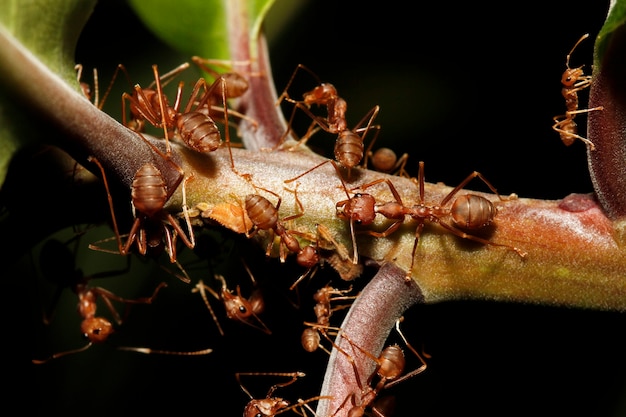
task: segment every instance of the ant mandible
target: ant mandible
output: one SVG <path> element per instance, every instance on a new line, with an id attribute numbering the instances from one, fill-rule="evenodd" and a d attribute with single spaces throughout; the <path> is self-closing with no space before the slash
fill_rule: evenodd
<path id="1" fill-rule="evenodd" d="M 584 75 L 582 66 L 575 68 L 570 68 L 569 64 L 570 56 L 578 45 L 590 35 L 586 33 L 578 40 L 569 53 L 566 58 L 566 69 L 563 74 L 561 79 L 562 87 L 562 94 L 565 100 L 566 108 L 565 114 L 552 117 L 555 123 L 552 128 L 560 134 L 560 138 L 566 146 L 570 146 L 577 139 L 579 139 L 588 145 L 591 151 L 595 150 L 595 146 L 592 141 L 577 134 L 577 125 L 574 121 L 575 115 L 582 113 L 587 113 L 592 111 L 603 110 L 603 106 L 585 109 L 578 109 L 579 102 L 578 97 L 578 92 L 590 86 L 592 79 L 592 75 Z"/>

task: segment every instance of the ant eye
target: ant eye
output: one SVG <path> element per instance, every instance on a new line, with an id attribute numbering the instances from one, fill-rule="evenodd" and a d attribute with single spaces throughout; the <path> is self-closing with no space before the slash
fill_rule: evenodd
<path id="1" fill-rule="evenodd" d="M 240 306 L 239 309 L 240 313 L 245 313 L 243 314 L 247 313 L 247 310 L 245 306 Z"/>

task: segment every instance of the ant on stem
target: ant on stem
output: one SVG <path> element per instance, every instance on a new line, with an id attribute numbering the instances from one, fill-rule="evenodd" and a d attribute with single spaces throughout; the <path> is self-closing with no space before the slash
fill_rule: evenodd
<path id="1" fill-rule="evenodd" d="M 577 139 L 579 139 L 589 146 L 590 150 L 595 150 L 595 146 L 592 141 L 577 134 L 577 124 L 573 121 L 576 115 L 582 113 L 587 113 L 592 111 L 603 110 L 603 106 L 585 109 L 578 109 L 578 92 L 590 86 L 592 79 L 592 75 L 584 75 L 582 66 L 575 68 L 570 68 L 569 64 L 570 56 L 578 45 L 590 35 L 587 33 L 578 40 L 566 57 L 566 69 L 563 74 L 561 79 L 562 87 L 562 94 L 565 100 L 566 108 L 565 114 L 553 117 L 554 122 L 553 129 L 559 133 L 561 139 L 566 146 L 570 146 Z"/>
<path id="2" fill-rule="evenodd" d="M 243 392 L 251 399 L 246 405 L 243 415 L 245 417 L 270 417 L 275 416 L 284 412 L 298 409 L 302 410 L 305 405 L 311 402 L 334 398 L 329 396 L 318 396 L 303 400 L 299 399 L 296 403 L 292 405 L 286 400 L 282 398 L 273 396 L 274 392 L 279 388 L 285 387 L 294 383 L 297 379 L 305 376 L 304 372 L 237 372 L 235 376 Z M 268 391 L 265 398 L 257 399 L 245 388 L 241 381 L 241 376 L 266 376 L 287 377 L 292 379 L 285 382 L 272 385 Z M 305 415 L 304 410 L 298 413 L 303 416 Z"/>
<path id="3" fill-rule="evenodd" d="M 363 193 L 357 193 L 353 196 L 336 204 L 337 215 L 350 221 L 352 232 L 354 222 L 363 225 L 372 224 L 376 215 L 380 214 L 393 222 L 383 232 L 365 231 L 369 235 L 377 237 L 386 237 L 398 229 L 405 221 L 406 216 L 417 222 L 411 262 L 406 279 L 410 281 L 420 235 L 427 221 L 438 224 L 450 232 L 462 238 L 471 240 L 487 245 L 502 246 L 514 251 L 522 258 L 526 256 L 525 252 L 518 248 L 509 245 L 496 243 L 483 238 L 466 233 L 462 230 L 477 231 L 492 224 L 497 212 L 496 208 L 490 200 L 476 194 L 465 194 L 455 198 L 458 192 L 474 178 L 480 178 L 501 201 L 507 200 L 499 195 L 496 190 L 479 172 L 475 171 L 469 175 L 458 185 L 453 189 L 436 205 L 428 205 L 425 200 L 424 162 L 420 160 L 417 183 L 419 190 L 419 200 L 416 205 L 409 206 L 405 205 L 393 184 L 389 179 L 380 179 L 358 187 L 363 191 L 372 186 L 383 182 L 387 185 L 394 197 L 394 201 L 378 203 L 371 194 Z M 442 220 L 449 216 L 452 221 L 451 225 Z"/>
<path id="4" fill-rule="evenodd" d="M 352 264 L 348 251 L 344 245 L 336 240 L 328 227 L 322 224 L 316 224 L 316 238 L 308 238 L 314 243 L 306 246 L 297 254 L 296 260 L 299 265 L 307 268 L 294 282 L 288 289 L 294 290 L 301 281 L 308 277 L 312 278 L 316 272 L 319 266 L 326 262 L 330 264 L 344 281 L 351 281 L 362 273 L 362 266 Z"/>
<path id="5" fill-rule="evenodd" d="M 293 191 L 296 204 L 298 206 L 299 212 L 295 214 L 279 219 L 279 210 L 283 199 L 277 193 L 261 187 L 254 186 L 255 189 L 260 189 L 269 193 L 277 198 L 277 202 L 275 206 L 265 197 L 259 194 L 249 194 L 245 197 L 244 210 L 241 211 L 246 213 L 253 226 L 251 230 L 246 231 L 246 237 L 250 238 L 256 235 L 259 231 L 263 230 L 269 232 L 268 243 L 266 250 L 266 256 L 270 256 L 274 242 L 275 235 L 279 238 L 279 258 L 281 262 L 285 262 L 288 253 L 296 253 L 299 259 L 299 264 L 306 267 L 310 267 L 313 262 L 317 262 L 315 254 L 310 245 L 302 248 L 296 236 L 305 236 L 305 234 L 297 231 L 287 229 L 285 222 L 298 218 L 304 215 L 304 209 L 297 195 L 297 188 Z"/>
<path id="6" fill-rule="evenodd" d="M 287 129 L 279 141 L 278 148 L 284 143 L 291 129 L 297 108 L 302 111 L 313 121 L 305 134 L 291 150 L 304 143 L 320 128 L 328 133 L 338 135 L 334 147 L 334 155 L 337 162 L 348 169 L 348 177 L 350 174 L 350 170 L 358 165 L 364 157 L 364 138 L 371 129 L 376 129 L 377 135 L 381 127 L 372 123 L 380 110 L 378 105 L 373 107 L 352 129 L 348 129 L 346 117 L 347 102 L 339 96 L 335 87 L 328 83 L 322 83 L 316 75 L 304 65 L 299 64 L 296 68 L 283 92 L 276 102 L 278 106 L 283 99 L 295 105 L 289 120 Z M 300 69 L 304 69 L 317 79 L 318 85 L 311 90 L 303 94 L 303 100 L 299 101 L 291 98 L 287 92 L 295 77 Z M 326 106 L 327 116 L 323 117 L 314 114 L 309 108 L 314 104 L 320 106 Z"/>
<path id="7" fill-rule="evenodd" d="M 248 118 L 243 114 L 228 109 L 227 99 L 241 95 L 247 88 L 247 82 L 240 74 L 232 73 L 219 75 L 209 86 L 205 79 L 201 77 L 196 81 L 186 105 L 182 108 L 182 97 L 184 82 L 180 81 L 177 90 L 174 105 L 169 105 L 167 98 L 163 92 L 164 80 L 168 79 L 189 67 L 186 62 L 163 76 L 159 76 L 157 64 L 152 66 L 154 77 L 153 83 L 147 88 L 141 88 L 138 84 L 134 86 L 132 94 L 123 93 L 122 100 L 123 124 L 136 131 L 141 132 L 146 121 L 155 127 L 163 129 L 166 143 L 166 157 L 172 153 L 169 141 L 171 137 L 177 138 L 196 152 L 209 153 L 218 149 L 222 144 L 222 134 L 212 116 L 218 108 L 223 117 L 225 140 L 229 152 L 231 163 L 231 169 L 236 172 L 232 155 L 229 124 L 229 113 L 242 118 Z M 126 104 L 128 100 L 132 117 L 132 123 L 126 123 Z M 222 107 L 216 107 L 213 103 L 220 99 Z M 124 68 L 121 64 L 118 68 Z M 256 120 L 250 123 L 256 124 Z M 196 61 L 200 58 L 194 57 Z"/>
<path id="8" fill-rule="evenodd" d="M 341 331 L 340 336 L 348 342 L 353 350 L 356 349 L 376 363 L 376 368 L 363 384 L 354 358 L 343 349 L 333 342 L 334 347 L 345 356 L 352 366 L 359 391 L 348 394 L 332 415 L 336 416 L 345 406 L 350 406 L 348 413 L 350 417 L 362 417 L 369 407 L 376 417 L 384 415 L 375 407 L 374 403 L 381 391 L 424 372 L 427 367 L 426 361 L 412 346 L 406 339 L 399 325 L 403 318 L 396 320 L 396 330 L 400 335 L 406 346 L 420 361 L 422 365 L 407 373 L 403 373 L 407 362 L 404 353 L 399 345 L 393 344 L 384 348 L 378 358 L 361 347 Z"/>
<path id="9" fill-rule="evenodd" d="M 313 352 L 319 348 L 330 355 L 330 351 L 325 348 L 321 343 L 321 335 L 327 332 L 330 327 L 330 317 L 336 311 L 351 307 L 349 303 L 336 306 L 331 306 L 331 302 L 352 300 L 356 299 L 359 295 L 347 295 L 352 291 L 352 287 L 343 290 L 334 288 L 328 284 L 317 290 L 313 297 L 316 302 L 314 308 L 314 312 L 316 316 L 316 323 L 304 322 L 308 326 L 303 332 L 301 336 L 301 343 L 304 349 L 308 352 Z"/>
<path id="10" fill-rule="evenodd" d="M 90 156 L 88 160 L 96 164 L 101 172 L 108 199 L 112 220 L 112 224 L 117 242 L 119 254 L 126 255 L 130 252 L 131 246 L 135 242 L 140 255 L 147 255 L 148 248 L 158 252 L 164 248 L 168 254 L 171 263 L 177 263 L 177 252 L 176 247 L 177 237 L 180 237 L 186 246 L 192 250 L 195 246 L 195 239 L 186 204 L 186 191 L 185 184 L 192 176 L 186 177 L 183 182 L 182 192 L 183 198 L 183 212 L 189 234 L 189 238 L 174 216 L 163 208 L 171 195 L 159 170 L 151 163 L 144 164 L 136 173 L 131 187 L 131 202 L 135 218 L 125 243 L 122 243 L 122 236 L 119 232 L 110 191 L 104 168 L 95 157 Z M 181 267 L 185 277 L 178 276 L 183 281 L 190 282 L 189 278 Z M 90 243 L 91 249 L 109 252 Z"/>

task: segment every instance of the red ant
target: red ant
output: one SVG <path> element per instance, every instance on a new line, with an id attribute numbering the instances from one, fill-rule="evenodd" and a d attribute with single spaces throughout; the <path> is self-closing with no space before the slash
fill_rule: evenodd
<path id="1" fill-rule="evenodd" d="M 249 88 L 249 83 L 247 79 L 237 72 L 232 72 L 220 73 L 209 66 L 212 65 L 226 68 L 230 67 L 227 63 L 233 64 L 233 62 L 214 59 L 207 59 L 197 56 L 193 56 L 192 61 L 202 70 L 214 78 L 213 86 L 219 79 L 223 80 L 224 92 L 226 99 L 229 99 L 241 97 Z M 208 92 L 207 102 L 209 106 L 209 110 L 215 110 L 223 112 L 223 108 L 214 108 L 212 105 L 219 104 L 225 105 L 221 93 L 217 93 L 209 88 Z M 245 116 L 236 113 L 240 117 L 244 118 Z M 213 112 L 208 115 L 214 117 Z M 251 122 L 256 125 L 256 121 Z"/>
<path id="2" fill-rule="evenodd" d="M 307 277 L 312 278 L 321 264 L 328 262 L 339 274 L 343 280 L 350 281 L 360 274 L 362 268 L 355 268 L 351 261 L 349 261 L 349 255 L 345 246 L 334 238 L 329 228 L 322 224 L 316 224 L 317 238 L 307 237 L 313 243 L 306 246 L 299 252 L 297 253 L 296 260 L 298 264 L 306 268 L 305 272 L 296 279 L 289 289 L 294 290 L 301 281 Z"/>
<path id="3" fill-rule="evenodd" d="M 165 248 L 171 263 L 177 263 L 176 239 L 180 237 L 184 244 L 192 250 L 195 246 L 195 239 L 187 210 L 185 184 L 191 177 L 185 178 L 182 189 L 183 201 L 183 213 L 189 233 L 188 237 L 174 216 L 163 208 L 170 196 L 170 192 L 167 188 L 160 172 L 152 163 L 146 163 L 136 172 L 131 188 L 131 202 L 135 218 L 126 242 L 122 244 L 122 239 L 118 228 L 111 195 L 103 166 L 96 158 L 89 156 L 88 160 L 95 163 L 100 169 L 107 194 L 112 219 L 112 223 L 118 245 L 118 250 L 121 255 L 127 255 L 133 243 L 137 243 L 137 249 L 141 255 L 146 255 L 148 248 L 155 250 Z M 90 243 L 90 249 L 106 251 Z M 185 277 L 178 277 L 189 283 L 189 278 L 183 270 Z M 174 228 L 173 233 L 168 227 Z"/>
<path id="4" fill-rule="evenodd" d="M 303 206 L 297 196 L 297 190 L 293 190 L 296 203 L 299 209 L 298 213 L 279 219 L 278 215 L 282 199 L 278 194 L 264 188 L 254 186 L 257 188 L 267 192 L 275 196 L 278 200 L 275 207 L 266 197 L 259 194 L 248 194 L 245 198 L 245 205 L 244 210 L 253 226 L 251 231 L 246 231 L 246 237 L 250 238 L 257 234 L 261 229 L 269 232 L 268 243 L 266 250 L 266 256 L 270 256 L 272 248 L 274 244 L 274 236 L 278 236 L 280 240 L 279 245 L 279 257 L 281 262 L 285 262 L 288 253 L 296 253 L 299 258 L 299 263 L 306 267 L 310 266 L 313 262 L 317 262 L 313 248 L 306 247 L 303 249 L 295 235 L 303 236 L 303 233 L 287 229 L 284 223 L 291 220 L 298 218 L 304 215 Z"/>
<path id="5" fill-rule="evenodd" d="M 582 66 L 575 68 L 570 68 L 569 63 L 570 57 L 573 52 L 580 42 L 587 38 L 590 34 L 585 34 L 578 40 L 569 53 L 566 58 L 566 69 L 563 74 L 561 79 L 562 87 L 562 94 L 565 100 L 566 108 L 565 114 L 553 117 L 555 124 L 551 127 L 560 134 L 561 139 L 566 146 L 570 146 L 577 139 L 579 139 L 588 145 L 591 150 L 595 150 L 595 145 L 589 140 L 577 134 L 577 125 L 574 121 L 575 116 L 581 113 L 585 113 L 598 110 L 603 110 L 603 106 L 586 109 L 578 109 L 578 92 L 590 86 L 592 79 L 592 75 L 584 75 Z"/>
<path id="6" fill-rule="evenodd" d="M 396 322 L 396 330 L 402 338 L 405 344 L 421 362 L 421 366 L 405 374 L 406 358 L 400 346 L 396 344 L 390 345 L 383 349 L 381 354 L 377 357 L 362 348 L 343 333 L 339 335 L 348 342 L 352 348 L 358 350 L 376 363 L 375 369 L 364 384 L 361 379 L 357 366 L 353 357 L 333 342 L 334 347 L 347 358 L 353 368 L 359 392 L 353 392 L 346 397 L 332 415 L 334 417 L 346 406 L 351 406 L 347 414 L 351 417 L 362 417 L 369 407 L 373 414 L 380 417 L 385 417 L 373 404 L 381 391 L 408 379 L 425 371 L 427 367 L 426 360 L 408 343 L 398 324 L 404 319 L 400 318 Z"/>
<path id="7" fill-rule="evenodd" d="M 303 408 L 305 404 L 315 401 L 326 399 L 332 399 L 332 397 L 326 396 L 318 396 L 305 400 L 299 399 L 297 403 L 292 405 L 286 400 L 282 398 L 273 396 L 274 392 L 279 388 L 285 387 L 294 383 L 297 379 L 305 376 L 304 372 L 239 372 L 234 375 L 241 388 L 247 396 L 251 399 L 246 405 L 243 415 L 245 417 L 272 417 L 287 411 Z M 244 386 L 241 381 L 241 376 L 268 376 L 287 377 L 292 378 L 285 382 L 272 385 L 263 399 L 256 399 Z M 302 410 L 301 415 L 305 415 Z"/>
<path id="8" fill-rule="evenodd" d="M 181 110 L 184 81 L 179 82 L 174 105 L 170 106 L 163 92 L 162 80 L 170 78 L 188 67 L 189 63 L 184 63 L 163 76 L 159 76 L 157 65 L 153 65 L 154 81 L 148 88 L 141 88 L 137 83 L 132 94 L 124 93 L 122 99 L 123 124 L 140 133 L 143 129 L 145 120 L 155 127 L 163 129 L 166 143 L 166 155 L 170 156 L 171 150 L 169 140 L 171 135 L 179 139 L 192 149 L 201 153 L 213 152 L 222 145 L 222 135 L 214 120 L 210 115 L 215 108 L 212 103 L 219 97 L 222 103 L 220 110 L 223 114 L 224 122 L 225 141 L 228 147 L 231 163 L 231 168 L 235 171 L 233 158 L 231 150 L 230 134 L 228 118 L 229 113 L 245 118 L 242 114 L 228 110 L 226 99 L 240 95 L 247 89 L 247 82 L 240 74 L 232 73 L 218 76 L 209 86 L 204 78 L 199 78 L 195 84 L 185 108 Z M 130 102 L 130 110 L 133 117 L 132 123 L 126 123 L 126 101 Z M 121 64 L 118 68 L 124 68 Z M 151 88 L 154 83 L 155 89 Z"/>
<path id="9" fill-rule="evenodd" d="M 181 139 L 191 148 L 199 152 L 211 152 L 217 149 L 221 144 L 221 135 L 216 124 L 208 115 L 199 110 L 207 104 L 209 99 L 215 96 L 214 90 L 220 86 L 224 104 L 224 115 L 226 122 L 228 118 L 228 112 L 226 106 L 226 90 L 224 79 L 220 79 L 208 87 L 204 78 L 200 78 L 194 86 L 192 93 L 184 110 L 180 111 L 182 94 L 184 83 L 180 82 L 177 91 L 174 105 L 170 106 L 167 101 L 167 97 L 163 94 L 161 79 L 188 68 L 189 64 L 185 63 L 163 77 L 159 77 L 157 65 L 152 66 L 156 91 L 150 87 L 144 89 L 135 84 L 133 94 L 123 93 L 122 98 L 123 124 L 128 126 L 126 119 L 126 101 L 130 102 L 130 109 L 135 121 L 139 121 L 137 130 L 142 130 L 143 121 L 149 122 L 152 126 L 163 129 L 166 140 L 167 154 L 170 153 L 169 142 L 170 132 L 176 129 Z M 196 105 L 196 100 L 202 88 L 204 93 Z M 194 103 L 196 107 L 192 110 Z M 226 130 L 228 140 L 228 131 Z"/>
<path id="10" fill-rule="evenodd" d="M 322 166 L 326 163 L 331 163 L 335 170 L 342 184 L 344 191 L 345 191 L 349 201 L 351 198 L 347 190 L 347 187 L 340 171 L 338 164 L 333 160 L 326 160 L 309 169 L 295 177 L 285 180 L 284 183 L 289 183 L 298 179 L 306 175 L 316 169 Z M 355 265 L 358 264 L 358 250 L 356 244 L 355 234 L 353 225 L 354 221 L 352 220 L 360 221 L 356 217 L 357 215 L 356 210 L 353 215 L 355 216 L 350 222 L 351 233 L 353 242 L 353 259 L 352 263 Z"/>
<path id="11" fill-rule="evenodd" d="M 315 125 L 329 133 L 338 135 L 334 148 L 334 155 L 337 162 L 348 169 L 348 173 L 362 161 L 364 154 L 364 139 L 370 129 L 375 129 L 379 132 L 380 126 L 371 124 L 379 112 L 379 106 L 374 106 L 351 130 L 347 126 L 346 114 L 347 108 L 347 102 L 339 96 L 336 89 L 332 84 L 320 82 L 317 76 L 304 65 L 299 64 L 278 100 L 277 105 L 284 99 L 294 104 L 291 116 L 288 123 L 288 128 L 279 141 L 279 147 L 283 144 L 291 129 L 296 110 L 299 108 L 313 120 L 307 132 L 291 150 L 300 144 L 305 143 L 316 130 Z M 309 92 L 304 93 L 302 102 L 290 98 L 287 92 L 299 69 L 305 69 L 318 80 L 318 85 Z M 327 117 L 321 117 L 313 113 L 309 108 L 314 104 L 327 107 Z"/>
<path id="12" fill-rule="evenodd" d="M 82 74 L 83 68 L 82 64 L 77 64 L 73 67 L 76 70 L 77 80 L 79 83 L 83 94 L 90 102 L 92 99 L 92 93 L 91 86 L 87 83 L 82 81 Z M 93 104 L 100 110 L 102 106 L 99 101 L 98 72 L 96 68 L 93 68 L 94 91 L 93 98 Z"/>
<path id="13" fill-rule="evenodd" d="M 222 285 L 219 293 L 215 291 L 201 280 L 196 285 L 191 291 L 200 293 L 216 324 L 221 335 L 225 335 L 216 317 L 206 295 L 206 291 L 222 302 L 225 308 L 227 317 L 245 324 L 262 331 L 267 334 L 271 334 L 271 331 L 260 318 L 259 316 L 265 309 L 264 299 L 259 288 L 255 288 L 248 299 L 242 296 L 240 286 L 237 285 L 235 294 L 228 289 L 225 278 L 220 275 L 215 275 L 216 280 L 220 281 Z M 254 285 L 256 286 L 256 282 L 248 267 L 243 263 Z"/>
<path id="14" fill-rule="evenodd" d="M 338 301 L 354 300 L 358 295 L 345 295 L 352 291 L 352 287 L 343 290 L 334 288 L 328 284 L 317 290 L 313 297 L 316 302 L 314 308 L 314 312 L 316 316 L 316 323 L 304 322 L 308 326 L 303 332 L 301 336 L 301 343 L 304 349 L 308 352 L 312 352 L 319 348 L 330 354 L 330 352 L 324 346 L 320 344 L 321 339 L 320 334 L 326 333 L 330 327 L 330 318 L 333 312 L 347 308 L 349 308 L 350 304 L 345 304 L 333 307 L 330 303 Z"/>
<path id="15" fill-rule="evenodd" d="M 122 325 L 132 304 L 151 304 L 159 291 L 168 285 L 163 282 L 158 285 L 151 296 L 134 299 L 125 299 L 102 287 L 89 287 L 88 282 L 92 279 L 101 278 L 125 272 L 129 269 L 129 264 L 125 269 L 118 271 L 109 271 L 85 276 L 82 271 L 76 267 L 75 262 L 66 244 L 54 239 L 46 241 L 40 253 L 42 271 L 55 276 L 55 280 L 60 280 L 60 285 L 54 294 L 53 307 L 58 300 L 64 287 L 69 287 L 78 297 L 78 312 L 82 319 L 80 326 L 81 333 L 88 342 L 84 347 L 56 353 L 45 359 L 32 359 L 33 364 L 43 364 L 66 355 L 85 351 L 94 344 L 100 344 L 106 342 L 115 330 L 110 320 L 101 316 L 96 316 L 98 299 L 102 300 L 118 325 Z M 146 354 L 159 354 L 193 356 L 211 353 L 213 349 L 205 349 L 197 351 L 181 352 L 153 349 L 142 347 L 123 347 L 116 349 Z M 113 305 L 113 301 L 125 304 L 126 308 L 124 318 L 120 315 Z M 49 324 L 53 313 L 44 314 L 44 323 Z"/>
<path id="16" fill-rule="evenodd" d="M 123 319 L 113 305 L 113 301 L 124 303 L 127 307 L 131 304 L 151 304 L 160 289 L 168 285 L 163 282 L 158 285 L 151 296 L 137 299 L 125 299 L 102 287 L 89 287 L 88 280 L 111 275 L 110 272 L 92 275 L 88 277 L 84 276 L 81 270 L 75 268 L 73 257 L 69 252 L 67 246 L 56 240 L 48 240 L 42 249 L 41 256 L 43 265 L 42 269 L 47 270 L 49 262 L 54 261 L 56 272 L 67 274 L 69 276 L 57 277 L 78 296 L 78 312 L 82 319 L 80 326 L 81 333 L 88 342 L 84 347 L 56 353 L 46 359 L 41 360 L 37 359 L 31 360 L 35 364 L 42 364 L 54 359 L 70 354 L 81 352 L 86 350 L 94 344 L 104 343 L 114 331 L 113 325 L 109 319 L 96 315 L 98 297 L 104 302 L 118 325 L 122 325 Z M 63 287 L 59 287 L 54 298 L 55 304 Z M 51 314 L 45 314 L 44 323 L 49 323 L 51 319 Z M 60 261 L 64 264 L 59 265 Z"/>
<path id="17" fill-rule="evenodd" d="M 363 190 L 381 182 L 385 182 L 394 196 L 394 202 L 377 203 L 372 195 L 364 193 L 358 193 L 346 200 L 341 201 L 336 204 L 338 216 L 350 221 L 353 239 L 355 243 L 353 224 L 370 225 L 374 220 L 377 213 L 393 221 L 384 232 L 365 231 L 365 233 L 377 237 L 386 237 L 399 228 L 405 222 L 405 217 L 409 216 L 418 223 L 415 233 L 415 238 L 412 253 L 411 265 L 407 274 L 407 281 L 411 276 L 415 256 L 420 235 L 427 221 L 439 224 L 447 230 L 462 238 L 471 240 L 487 245 L 502 246 L 514 251 L 521 257 L 525 257 L 527 253 L 517 248 L 509 245 L 495 243 L 483 238 L 468 234 L 460 229 L 477 231 L 492 224 L 497 212 L 496 208 L 490 200 L 476 194 L 465 194 L 453 199 L 460 190 L 470 181 L 477 177 L 481 179 L 501 201 L 506 201 L 486 179 L 477 171 L 473 172 L 443 198 L 438 205 L 426 205 L 424 191 L 425 187 L 424 172 L 424 162 L 420 161 L 417 181 L 419 188 L 419 202 L 412 206 L 406 206 L 390 180 L 386 179 L 380 179 L 364 185 L 358 188 Z M 444 216 L 450 216 L 452 220 L 452 225 L 442 221 Z M 450 208 L 445 206 L 451 202 Z"/>

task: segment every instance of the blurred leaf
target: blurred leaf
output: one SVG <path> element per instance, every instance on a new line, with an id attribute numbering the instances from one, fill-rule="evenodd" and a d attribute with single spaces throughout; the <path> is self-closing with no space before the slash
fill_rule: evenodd
<path id="1" fill-rule="evenodd" d="M 274 0 L 182 0 L 173 2 L 168 0 L 156 0 L 148 2 L 143 0 L 128 0 L 131 6 L 144 23 L 155 35 L 174 48 L 187 55 L 197 55 L 206 58 L 226 60 L 230 58 L 229 29 L 235 30 L 240 34 L 249 33 L 250 39 L 255 39 L 258 35 L 263 20 Z M 234 16 L 238 16 L 237 21 L 245 21 L 249 23 L 246 28 L 232 28 L 228 21 Z"/>
<path id="2" fill-rule="evenodd" d="M 608 12 L 607 18 L 596 39 L 594 58 L 594 65 L 597 70 L 605 58 L 605 54 L 606 52 L 613 33 L 620 28 L 623 27 L 626 22 L 626 0 L 613 0 Z"/>
<path id="3" fill-rule="evenodd" d="M 51 71 L 79 90 L 74 69 L 74 53 L 79 36 L 95 5 L 97 0 L 3 0 L 0 4 L 0 30 L 3 34 L 4 41 L 0 40 L 0 48 L 8 50 L 8 45 L 1 45 L 11 37 L 17 40 L 19 48 L 24 48 L 36 57 Z M 30 77 L 26 68 L 23 73 L 17 74 L 11 66 L 13 60 L 5 57 L 0 63 L 0 72 L 3 76 L 0 86 L 0 184 L 4 183 L 9 163 L 16 151 L 26 144 L 35 141 L 38 136 L 37 126 L 16 103 L 15 97 L 29 101 L 25 93 L 20 95 L 20 83 L 13 80 L 17 79 L 37 83 L 36 77 Z"/>

